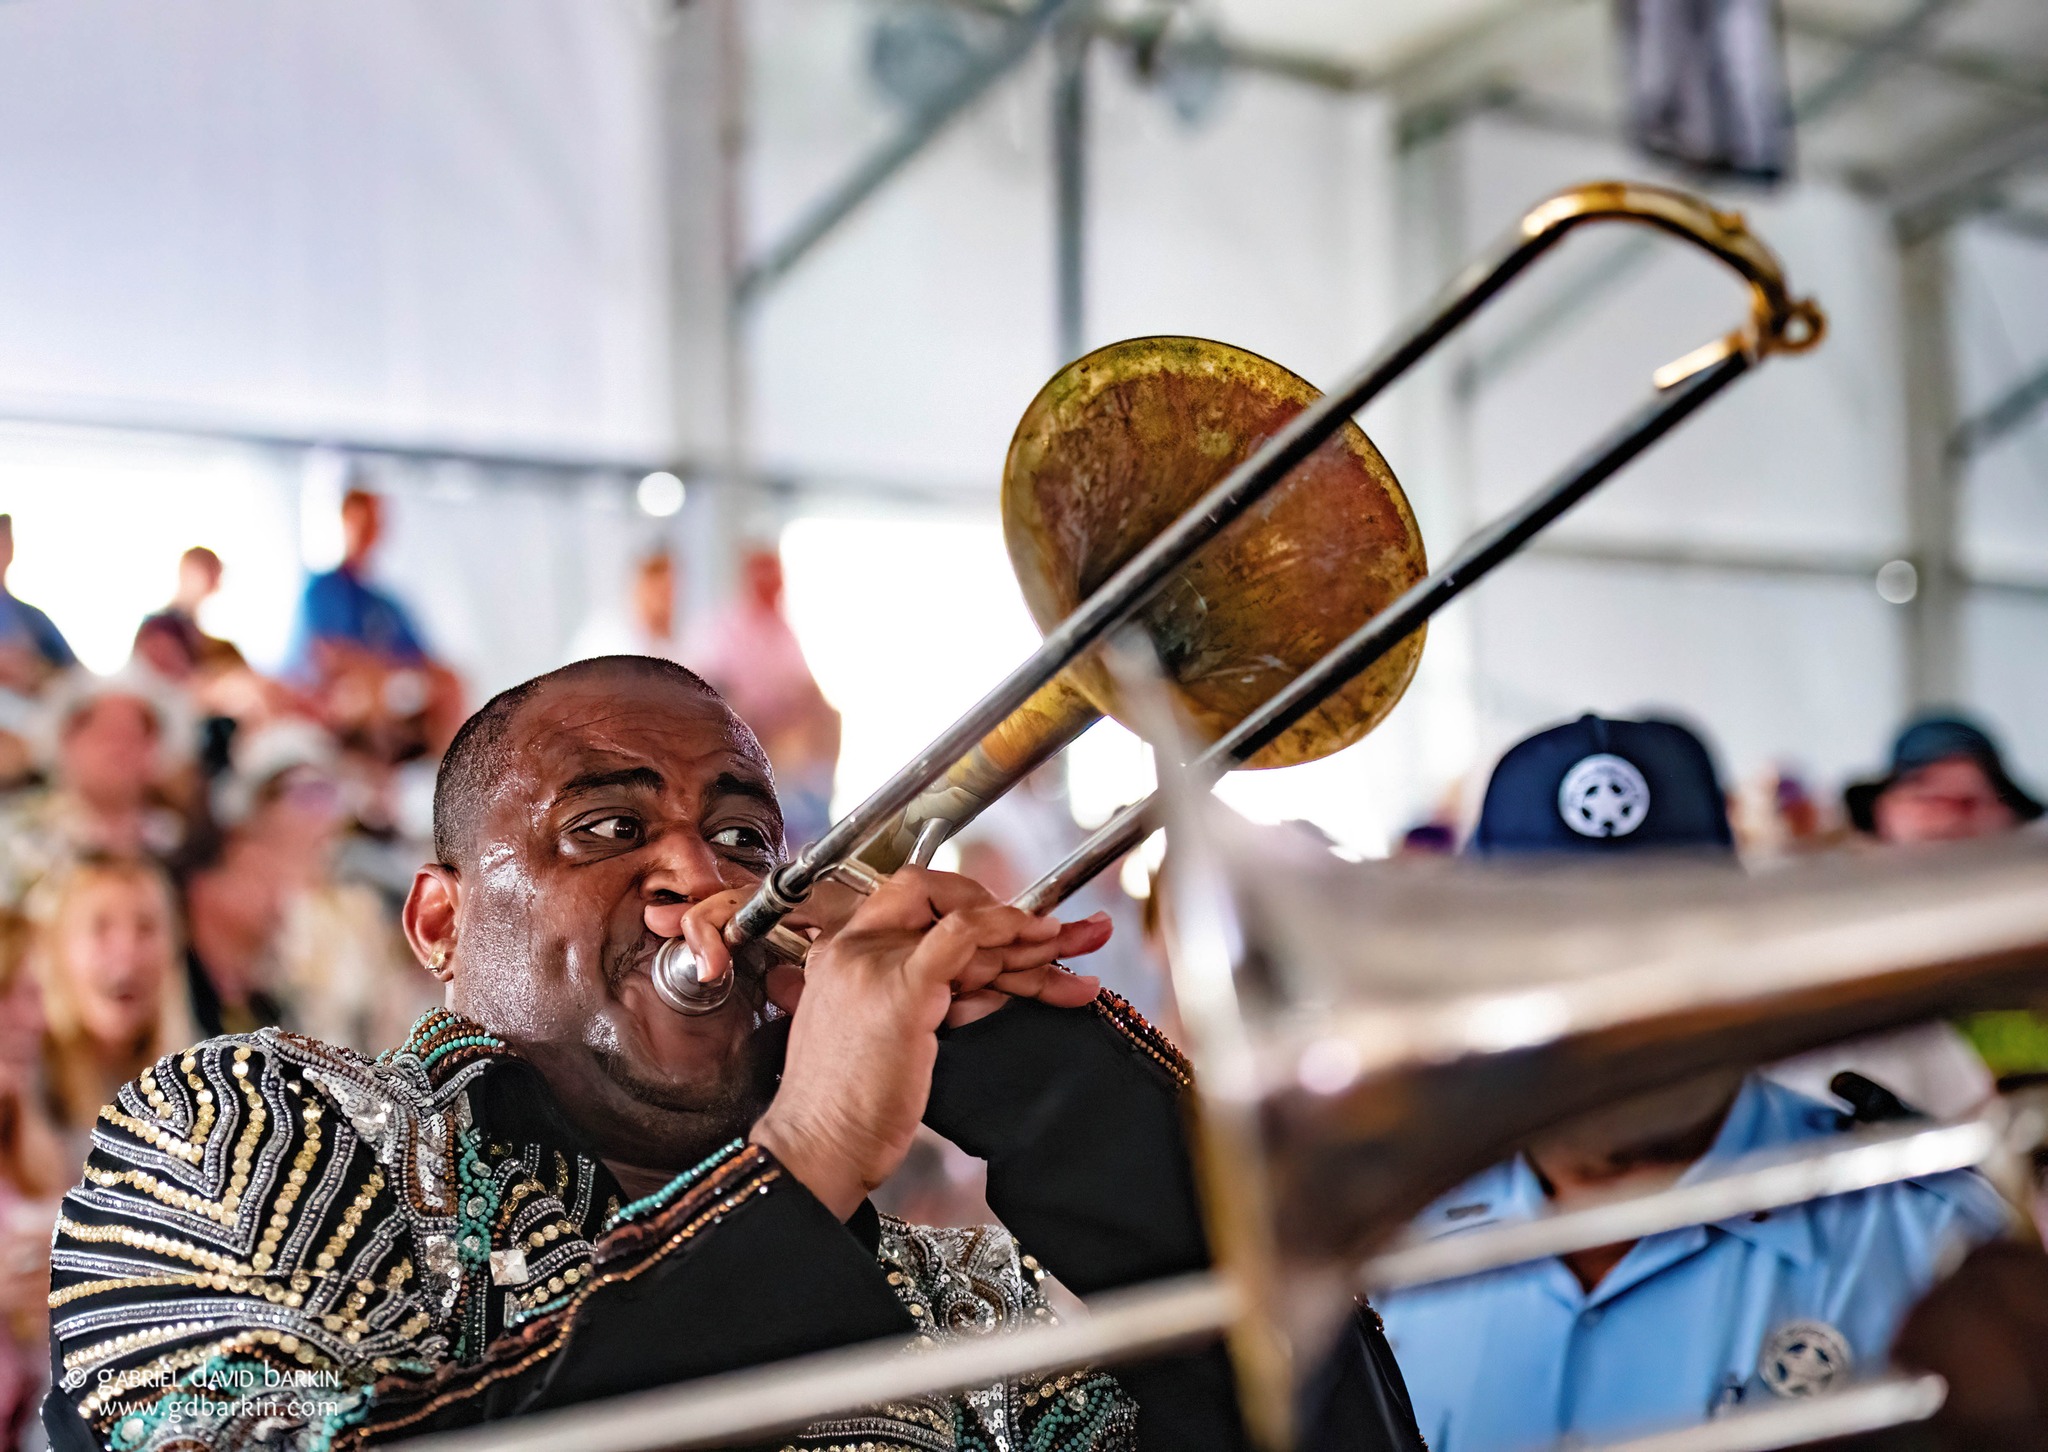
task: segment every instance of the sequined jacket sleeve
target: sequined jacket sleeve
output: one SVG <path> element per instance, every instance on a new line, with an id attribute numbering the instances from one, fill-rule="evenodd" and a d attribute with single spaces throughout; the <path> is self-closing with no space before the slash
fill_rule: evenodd
<path id="1" fill-rule="evenodd" d="M 500 1144 L 470 1115 L 468 1089 L 485 1064 L 431 1083 L 413 1062 L 374 1065 L 270 1033 L 211 1041 L 145 1072 L 100 1117 L 82 1183 L 65 1199 L 52 1254 L 53 1389 L 44 1419 L 57 1449 L 264 1446 L 280 1452 L 317 1452 L 602 1396 L 876 1336 L 910 1334 L 914 1325 L 869 1252 L 762 1150 L 736 1143 L 640 1203 L 590 1206 L 589 1169 L 530 1146 Z"/>
<path id="2" fill-rule="evenodd" d="M 1057 1009 L 1023 999 L 942 1038 L 926 1120 L 935 1129 L 989 1164 L 988 1200 L 1005 1225 L 1067 1285 L 1082 1295 L 1206 1267 L 1209 1258 L 1200 1220 L 1192 1166 L 1182 1134 L 1180 1093 L 1192 1081 L 1186 1062 L 1170 1042 L 1116 995 L 1105 992 L 1091 1009 Z"/>
<path id="3" fill-rule="evenodd" d="M 1017 1239 L 1065 1284 L 1082 1295 L 1203 1268 L 1209 1264 L 1191 1163 L 1182 1132 L 1180 1096 L 1192 1079 L 1180 1052 L 1121 999 L 1105 991 L 1089 1009 L 1059 1009 L 1023 999 L 942 1038 L 926 1122 L 988 1164 L 988 1203 Z M 1137 1402 L 1138 1444 L 1149 1452 L 1237 1452 L 1246 1446 L 1227 1357 L 1217 1347 L 1115 1369 L 1119 1380 Z"/>
<path id="4" fill-rule="evenodd" d="M 943 1037 L 926 1122 L 989 1164 L 988 1202 L 1005 1224 L 1062 1281 L 1083 1295 L 1206 1267 L 1210 1263 L 1179 1101 L 1193 1081 L 1188 1063 L 1171 1043 L 1115 994 L 1104 992 L 1089 1009 L 1055 1009 L 1026 999 Z M 1138 1404 L 1138 1441 L 1145 1450 L 1238 1452 L 1245 1444 L 1228 1361 L 1219 1348 L 1114 1369 Z M 1319 1378 L 1317 1430 L 1340 1429 L 1341 1440 L 1314 1443 L 1348 1452 L 1422 1452 L 1406 1391 L 1375 1314 L 1364 1307 Z"/>

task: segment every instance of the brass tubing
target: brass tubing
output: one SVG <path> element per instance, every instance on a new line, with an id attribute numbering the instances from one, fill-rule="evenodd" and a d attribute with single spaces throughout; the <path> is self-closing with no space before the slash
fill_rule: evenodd
<path id="1" fill-rule="evenodd" d="M 1811 302 L 1792 298 L 1775 255 L 1750 233 L 1743 218 L 1676 190 L 1627 182 L 1600 182 L 1569 189 L 1536 206 L 1492 253 L 1454 279 L 1412 327 L 1344 384 L 1299 413 L 1119 569 L 1049 633 L 1042 645 L 970 710 L 815 843 L 771 872 L 726 928 L 726 941 L 737 953 L 763 937 L 804 900 L 825 868 L 862 850 L 895 825 L 899 836 L 907 808 L 948 774 L 1033 696 L 1155 597 L 1181 566 L 1268 493 L 1332 434 L 1572 230 L 1591 221 L 1623 221 L 1656 228 L 1699 246 L 1740 274 L 1751 289 L 1751 313 L 1744 325 L 1673 364 L 1659 378 L 1668 385 L 1737 357 L 1751 364 L 1772 353 L 1802 351 L 1820 341 L 1825 319 Z"/>

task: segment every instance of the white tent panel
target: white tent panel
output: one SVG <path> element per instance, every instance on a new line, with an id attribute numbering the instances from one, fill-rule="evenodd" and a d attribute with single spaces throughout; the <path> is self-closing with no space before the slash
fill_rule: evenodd
<path id="1" fill-rule="evenodd" d="M 1790 762 L 1828 784 L 1879 759 L 1894 727 L 1901 691 L 1898 636 L 1904 616 L 1860 583 L 1572 563 L 1533 558 L 1515 562 L 1475 596 L 1475 625 L 1483 667 L 1480 689 L 1483 736 L 1495 752 L 1531 730 L 1590 711 L 1616 715 L 1667 714 L 1699 728 L 1731 781 L 1778 762 Z"/>
<path id="2" fill-rule="evenodd" d="M 789 274 L 766 299 L 753 330 L 757 460 L 769 469 L 992 488 L 1018 417 L 1056 365 L 1049 67 L 1041 55 L 944 136 Z M 1264 353 L 1324 384 L 1360 360 L 1389 322 L 1386 226 L 1389 167 L 1385 107 L 1258 77 L 1238 78 L 1211 117 L 1189 127 L 1110 54 L 1098 53 L 1091 75 L 1086 335 L 1090 345 L 1155 331 L 1212 335 Z M 851 166 L 879 105 L 861 83 L 859 10 L 822 10 L 797 2 L 786 13 L 816 16 L 837 41 L 817 39 L 762 57 L 777 92 L 795 85 L 780 70 L 797 65 L 817 70 L 809 100 L 754 138 L 758 163 L 749 215 L 782 227 L 837 174 L 816 164 L 817 147 Z"/>
<path id="3" fill-rule="evenodd" d="M 1125 65 L 1105 57 L 1095 70 L 1089 259 L 1090 342 L 1166 332 L 1210 337 L 1262 353 L 1323 387 L 1334 384 L 1358 365 L 1392 325 L 1391 108 L 1380 98 L 1335 95 L 1264 77 L 1242 76 L 1220 97 L 1216 113 L 1193 125 L 1182 122 L 1157 94 L 1134 84 Z"/>
<path id="4" fill-rule="evenodd" d="M 248 0 L 171 7 L 136 0 L 25 0 L 0 7 L 0 174 L 6 193 L 0 257 L 0 409 L 25 414 L 541 449 L 642 452 L 664 448 L 670 436 L 654 55 L 638 8 L 586 0 L 307 0 L 284 7 Z"/>
<path id="5" fill-rule="evenodd" d="M 1951 284 L 1958 412 L 1964 418 L 1976 417 L 2048 365 L 2048 247 L 1981 224 L 1959 228 L 1953 240 Z M 2036 407 L 2031 417 L 1968 460 L 1959 507 L 1959 546 L 1963 559 L 1974 569 L 2048 580 L 2048 408 Z"/>
<path id="6" fill-rule="evenodd" d="M 1220 0 L 1215 9 L 1232 35 L 1256 43 L 1368 64 L 1381 63 L 1487 17 L 1507 13 L 1518 6 L 1498 0 L 1377 0 L 1367 5 L 1354 0 Z"/>
<path id="7" fill-rule="evenodd" d="M 1561 530 L 1614 539 L 1879 555 L 1896 550 L 1903 535 L 1903 459 L 1896 271 L 1882 215 L 1831 186 L 1809 182 L 1767 199 L 1740 195 L 1720 199 L 1747 212 L 1756 232 L 1781 255 L 1796 290 L 1817 297 L 1830 316 L 1830 337 L 1810 356 L 1777 360 L 1730 391 L 1572 517 Z M 1568 240 L 1474 329 L 1476 357 L 1530 324 L 1564 289 L 1583 301 L 1477 393 L 1472 454 L 1477 496 L 1486 511 L 1498 509 L 1562 466 L 1625 413 L 1648 400 L 1653 369 L 1730 329 L 1746 314 L 1746 292 L 1730 272 L 1679 242 L 1659 238 L 1653 259 L 1633 269 L 1620 260 L 1634 231 L 1605 225 Z M 1477 252 L 1512 225 L 1527 206 L 1564 185 L 1614 176 L 1654 177 L 1654 169 L 1614 148 L 1481 121 L 1467 130 L 1465 203 L 1470 251 Z"/>
<path id="8" fill-rule="evenodd" d="M 2048 598 L 1985 590 L 1972 593 L 1964 614 L 1967 700 L 1998 734 L 2015 772 L 2036 796 L 2048 791 L 2048 671 L 2041 666 L 2048 657 Z"/>
<path id="9" fill-rule="evenodd" d="M 1051 185 L 1045 159 L 1044 68 L 1027 65 L 1024 80 L 1012 80 L 934 143 L 768 293 L 751 322 L 752 432 L 758 463 L 771 470 L 993 488 L 1015 421 L 1053 366 Z M 756 137 L 758 215 L 793 216 L 819 194 L 814 168 L 779 157 L 785 147 L 808 148 L 810 132 L 779 130 Z M 858 124 L 860 93 L 848 91 L 847 124 Z M 827 66 L 818 77 L 822 87 L 845 72 Z"/>
<path id="10" fill-rule="evenodd" d="M 432 472 L 387 480 L 390 533 L 377 562 L 379 575 L 414 609 L 433 649 L 462 671 L 472 706 L 508 687 L 565 662 L 573 636 L 594 616 L 617 617 L 625 610 L 635 556 L 680 538 L 684 516 L 656 522 L 637 512 L 620 480 L 596 478 L 575 486 L 556 479 L 478 478 L 459 466 L 444 466 Z"/>
<path id="11" fill-rule="evenodd" d="M 206 607 L 207 628 L 235 640 L 258 667 L 274 670 L 285 657 L 299 581 L 297 499 L 275 454 L 238 445 L 134 435 L 84 436 L 60 429 L 0 426 L 0 510 L 13 513 L 17 556 L 7 584 L 16 594 L 48 612 L 88 668 L 107 673 L 126 663 L 140 618 L 166 604 L 174 590 L 180 553 L 195 544 L 213 548 L 226 563 L 221 591 Z"/>

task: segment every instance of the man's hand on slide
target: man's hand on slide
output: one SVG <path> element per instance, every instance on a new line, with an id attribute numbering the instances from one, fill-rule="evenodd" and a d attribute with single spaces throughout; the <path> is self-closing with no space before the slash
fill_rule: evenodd
<path id="1" fill-rule="evenodd" d="M 771 995 L 794 1011 L 781 1086 L 752 1135 L 836 1214 L 844 1218 L 903 1161 L 925 1108 L 941 1025 L 980 1017 L 1014 996 L 1027 996 L 1065 1007 L 1091 1002 L 1099 984 L 1056 965 L 1061 956 L 1092 951 L 1108 940 L 1110 924 L 1101 915 L 1069 925 L 999 904 L 977 883 L 956 875 L 906 866 L 813 945 L 805 970 L 771 977 Z M 648 908 L 648 926 L 657 933 L 673 924 L 716 975 L 732 968 L 718 933 L 746 895 L 728 892 L 692 906 L 672 924 L 673 908 Z"/>
<path id="2" fill-rule="evenodd" d="M 1098 912 L 1085 919 L 1062 923 L 1052 946 L 1053 962 L 1037 962 L 1037 948 L 984 982 L 972 974 L 954 985 L 955 1001 L 945 1021 L 947 1027 L 957 1027 L 989 1015 L 1013 998 L 1033 998 L 1058 1007 L 1085 1007 L 1099 993 L 1100 979 L 1070 970 L 1057 960 L 1085 955 L 1105 946 L 1114 931 L 1107 913 Z M 644 917 L 649 930 L 662 937 L 683 936 L 703 965 L 704 981 L 713 982 L 731 970 L 731 955 L 719 932 L 752 893 L 750 889 L 733 889 L 701 902 L 648 905 Z M 826 936 L 843 926 L 866 898 L 835 883 L 820 883 L 809 900 L 783 921 L 784 925 L 808 936 Z M 804 986 L 802 970 L 778 963 L 766 971 L 768 997 L 786 1012 L 793 1013 Z M 907 867 L 928 877 L 960 882 L 987 904 L 995 900 L 972 879 Z"/>

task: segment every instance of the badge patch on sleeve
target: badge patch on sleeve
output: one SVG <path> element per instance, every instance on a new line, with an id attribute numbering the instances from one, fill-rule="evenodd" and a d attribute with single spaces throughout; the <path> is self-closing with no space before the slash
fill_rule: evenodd
<path id="1" fill-rule="evenodd" d="M 1854 1359 L 1847 1341 L 1837 1329 L 1820 1321 L 1801 1320 L 1784 1323 L 1771 1331 L 1764 1341 L 1757 1367 L 1758 1378 L 1776 1395 L 1790 1399 L 1818 1395 L 1847 1380 Z"/>

